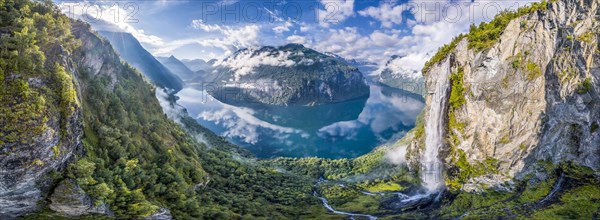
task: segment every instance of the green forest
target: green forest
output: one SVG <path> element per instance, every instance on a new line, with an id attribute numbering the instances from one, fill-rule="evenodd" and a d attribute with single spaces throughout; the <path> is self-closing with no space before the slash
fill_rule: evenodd
<path id="1" fill-rule="evenodd" d="M 370 153 L 354 159 L 292 158 L 259 159 L 196 123 L 194 119 L 182 113 L 176 122 L 166 115 L 156 97 L 157 88 L 147 82 L 141 73 L 120 59 L 108 42 L 93 31 L 87 23 L 69 19 L 50 1 L 0 0 L 0 138 L 0 146 L 12 148 L 3 150 L 12 153 L 18 152 L 18 147 L 35 145 L 35 137 L 40 136 L 51 123 L 59 123 L 62 144 L 66 144 L 75 131 L 73 119 L 82 124 L 82 142 L 68 166 L 52 175 L 52 187 L 71 178 L 93 199 L 95 205 L 107 204 L 117 219 L 134 219 L 150 216 L 161 208 L 168 208 L 175 219 L 315 219 L 348 217 L 327 212 L 317 196 L 324 196 L 337 210 L 377 215 L 387 218 L 455 218 L 466 214 L 472 219 L 533 217 L 539 219 L 567 218 L 574 219 L 598 218 L 600 197 L 599 182 L 593 170 L 568 163 L 555 165 L 541 160 L 535 165 L 550 178 L 538 182 L 532 175 L 520 180 L 513 191 L 496 191 L 492 189 L 471 193 L 458 190 L 468 178 L 494 172 L 495 161 L 485 161 L 481 164 L 468 164 L 462 151 L 455 152 L 456 174 L 449 183 L 450 189 L 435 209 L 416 209 L 403 212 L 386 209 L 383 202 L 395 196 L 389 193 L 414 191 L 420 184 L 418 172 L 403 165 L 391 164 L 385 157 L 390 148 L 405 141 L 378 148 Z M 494 22 L 472 27 L 467 37 L 471 48 L 478 50 L 489 48 L 512 18 L 538 9 L 547 3 L 541 3 L 519 12 L 499 14 Z M 547 195 L 562 174 L 571 183 L 554 204 L 541 207 L 534 206 Z M 452 73 L 451 111 L 464 104 L 463 72 Z M 443 59 L 458 44 L 456 40 L 443 48 L 428 62 L 425 69 Z M 40 212 L 23 217 L 27 219 L 62 218 L 45 206 Z M 421 121 L 407 136 L 423 139 L 424 129 Z M 100 57 L 102 68 L 92 67 L 87 57 Z M 584 93 L 591 90 L 590 81 L 584 81 L 579 89 Z M 61 155 L 62 145 L 52 147 L 55 155 Z M 452 121 L 451 128 L 460 128 L 460 122 Z M 96 215 L 84 217 L 92 219 L 108 217 Z M 33 165 L 41 166 L 43 162 L 34 160 Z"/>

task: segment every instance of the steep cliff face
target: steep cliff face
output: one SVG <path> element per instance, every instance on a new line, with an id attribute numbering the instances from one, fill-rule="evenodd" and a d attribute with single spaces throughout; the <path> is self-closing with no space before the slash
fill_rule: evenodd
<path id="1" fill-rule="evenodd" d="M 529 12 L 524 10 L 510 15 L 500 16 L 495 20 L 510 19 L 497 39 L 482 42 L 477 34 L 485 33 L 487 27 L 472 28 L 471 33 L 456 38 L 449 53 L 442 55 L 438 62 L 425 68 L 426 84 L 428 94 L 425 120 L 430 116 L 436 95 L 441 94 L 435 82 L 445 70 L 443 64 L 450 61 L 450 93 L 444 97 L 448 102 L 448 109 L 445 113 L 446 141 L 441 149 L 440 158 L 444 162 L 448 179 L 463 182 L 465 188 L 496 185 L 513 177 L 519 178 L 533 171 L 537 161 L 550 161 L 554 163 L 569 161 L 598 170 L 600 166 L 600 133 L 598 129 L 600 121 L 600 80 L 600 47 L 599 43 L 600 17 L 599 2 L 595 0 L 566 0 L 536 5 L 536 9 Z M 426 145 L 416 140 L 408 151 L 418 155 Z M 417 164 L 418 157 L 412 157 L 413 164 Z"/>
<path id="2" fill-rule="evenodd" d="M 54 16 L 52 11 L 42 11 L 37 8 L 17 11 L 19 7 L 23 7 L 23 2 L 3 2 L 3 8 L 0 12 L 2 32 L 0 59 L 0 219 L 9 218 L 40 209 L 38 201 L 48 196 L 55 174 L 61 172 L 81 148 L 82 124 L 80 103 L 76 95 L 77 85 L 69 73 L 70 61 L 68 57 L 77 43 L 69 33 L 70 26 L 63 24 L 68 18 L 59 15 L 50 20 L 44 16 Z M 20 13 L 29 13 L 30 18 L 5 19 Z M 30 33 L 44 29 L 56 30 L 50 33 L 40 31 L 37 36 Z"/>
<path id="3" fill-rule="evenodd" d="M 44 124 L 44 128 L 41 133 L 30 137 L 23 137 L 34 141 L 29 143 L 22 143 L 23 139 L 4 143 L 0 150 L 0 218 L 7 217 L 13 217 L 34 211 L 40 208 L 37 202 L 48 196 L 53 179 L 53 174 L 62 171 L 71 160 L 74 154 L 79 150 L 81 145 L 80 138 L 82 134 L 82 126 L 80 118 L 81 114 L 80 108 L 77 107 L 71 116 L 67 118 L 60 118 L 60 114 L 55 111 L 47 111 L 43 117 L 49 117 L 48 121 Z M 62 120 L 67 120 L 66 128 L 62 129 L 60 124 Z"/>
<path id="4" fill-rule="evenodd" d="M 180 124 L 169 119 L 156 96 L 157 88 L 148 83 L 144 75 L 122 60 L 114 50 L 110 43 L 95 32 L 85 23 L 71 20 L 62 14 L 48 1 L 43 2 L 22 0 L 8 2 L 0 8 L 0 107 L 0 219 L 11 219 L 28 215 L 33 219 L 76 218 L 91 214 L 112 215 L 116 218 L 131 219 L 172 219 L 259 218 L 289 218 L 312 214 L 305 212 L 318 206 L 316 198 L 311 197 L 311 183 L 295 175 L 279 172 L 269 167 L 256 164 L 253 157 L 199 125 L 182 110 L 174 117 Z M 191 137 L 181 126 L 193 127 Z M 170 96 L 164 103 L 174 102 L 175 97 Z"/>

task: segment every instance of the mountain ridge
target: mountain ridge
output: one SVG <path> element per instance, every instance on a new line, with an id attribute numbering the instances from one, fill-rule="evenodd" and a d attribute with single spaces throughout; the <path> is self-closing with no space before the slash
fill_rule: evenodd
<path id="1" fill-rule="evenodd" d="M 156 57 L 157 60 L 174 74 L 184 81 L 190 80 L 191 79 L 195 77 L 195 73 L 191 70 L 181 61 L 174 56 L 172 55 L 168 57 Z"/>
<path id="2" fill-rule="evenodd" d="M 240 49 L 230 56 L 216 63 L 213 71 L 207 80 L 222 88 L 207 91 L 214 97 L 225 102 L 231 101 L 236 102 L 255 102 L 274 105 L 316 105 L 347 100 L 367 96 L 369 91 L 365 78 L 357 68 L 349 65 L 344 61 L 323 54 L 299 44 L 290 44 L 278 47 L 267 46 L 256 49 Z"/>
<path id="3" fill-rule="evenodd" d="M 140 71 L 157 86 L 169 88 L 177 91 L 181 90 L 183 83 L 181 79 L 166 68 L 153 56 L 147 51 L 143 47 L 130 33 L 120 32 L 100 31 L 99 33 L 104 37 L 110 41 L 114 49 L 119 52 L 121 57 Z"/>

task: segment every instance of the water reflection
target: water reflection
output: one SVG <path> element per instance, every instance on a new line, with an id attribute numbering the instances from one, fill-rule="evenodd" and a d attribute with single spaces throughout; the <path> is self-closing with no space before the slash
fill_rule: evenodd
<path id="1" fill-rule="evenodd" d="M 239 104 L 233 105 L 220 102 L 215 99 L 207 98 L 207 94 L 192 87 L 185 88 L 177 94 L 180 98 L 178 103 L 187 108 L 189 113 L 196 118 L 200 124 L 210 129 L 216 133 L 227 137 L 235 143 L 245 147 L 260 157 L 274 157 L 281 156 L 300 157 L 313 156 L 329 158 L 343 158 L 354 157 L 367 153 L 377 146 L 385 142 L 399 138 L 414 126 L 416 117 L 424 106 L 424 101 L 420 96 L 398 89 L 382 86 L 370 85 L 370 97 L 337 103 L 315 106 L 275 106 L 255 104 Z"/>

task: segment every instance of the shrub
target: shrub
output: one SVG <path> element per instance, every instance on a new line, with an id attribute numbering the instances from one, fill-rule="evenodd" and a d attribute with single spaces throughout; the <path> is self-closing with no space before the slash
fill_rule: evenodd
<path id="1" fill-rule="evenodd" d="M 580 94 L 584 94 L 592 91 L 592 83 L 590 78 L 586 78 L 578 85 L 577 89 L 577 93 Z"/>
<path id="2" fill-rule="evenodd" d="M 588 43 L 592 43 L 594 37 L 594 33 L 590 31 L 589 31 L 582 34 L 577 37 L 577 40 Z"/>
<path id="3" fill-rule="evenodd" d="M 526 78 L 531 81 L 541 76 L 542 74 L 541 68 L 535 63 L 530 61 L 528 61 L 527 66 L 527 73 Z"/>
<path id="4" fill-rule="evenodd" d="M 548 6 L 545 0 L 539 3 L 534 3 L 527 7 L 519 8 L 516 12 L 504 11 L 496 15 L 494 19 L 488 23 L 481 22 L 479 26 L 471 25 L 469 33 L 465 35 L 462 34 L 453 39 L 450 44 L 445 45 L 439 49 L 436 53 L 423 67 L 422 72 L 425 73 L 432 65 L 437 63 L 444 59 L 451 51 L 455 49 L 457 43 L 465 37 L 469 40 L 469 48 L 477 51 L 481 51 L 489 48 L 494 44 L 504 31 L 511 20 L 538 10 L 545 10 Z"/>

